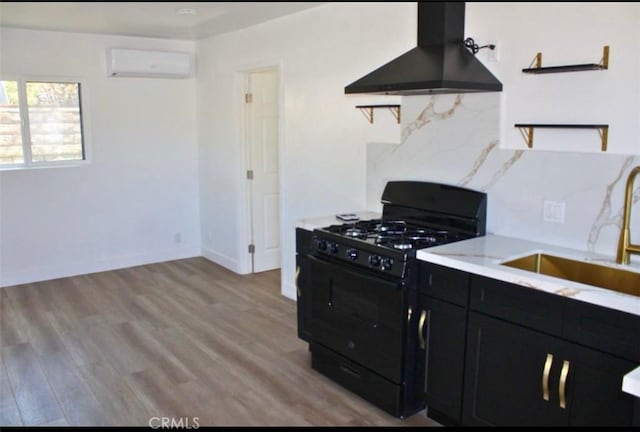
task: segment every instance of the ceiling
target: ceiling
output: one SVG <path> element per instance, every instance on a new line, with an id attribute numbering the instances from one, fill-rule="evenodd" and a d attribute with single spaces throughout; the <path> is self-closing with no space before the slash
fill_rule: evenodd
<path id="1" fill-rule="evenodd" d="M 29 29 L 161 38 L 195 40 L 233 31 L 323 4 L 307 2 L 9 2 L 1 1 L 0 6 L 0 26 Z"/>

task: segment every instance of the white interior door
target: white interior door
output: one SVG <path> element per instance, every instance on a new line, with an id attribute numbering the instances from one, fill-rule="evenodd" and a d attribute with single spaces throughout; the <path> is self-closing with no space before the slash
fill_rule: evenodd
<path id="1" fill-rule="evenodd" d="M 280 268 L 280 215 L 279 146 L 279 79 L 277 70 L 265 71 L 249 73 L 249 94 L 247 98 L 248 112 L 248 132 L 249 170 L 253 172 L 249 176 L 251 217 L 251 234 L 253 247 L 252 264 L 252 272 L 258 272 Z"/>

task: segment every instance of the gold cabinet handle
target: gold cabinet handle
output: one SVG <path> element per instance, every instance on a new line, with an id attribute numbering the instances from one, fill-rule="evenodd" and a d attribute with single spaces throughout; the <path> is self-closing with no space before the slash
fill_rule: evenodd
<path id="1" fill-rule="evenodd" d="M 295 285 L 298 298 L 299 297 L 301 297 L 301 291 L 298 282 L 299 277 L 300 273 L 300 266 L 298 266 L 296 267 L 295 278 Z"/>
<path id="2" fill-rule="evenodd" d="M 566 409 L 566 382 L 569 371 L 570 365 L 570 361 L 564 360 L 562 369 L 561 370 L 559 388 L 559 404 L 561 408 Z"/>
<path id="3" fill-rule="evenodd" d="M 543 398 L 545 401 L 549 401 L 549 376 L 553 360 L 553 355 L 548 353 L 546 359 L 543 371 L 542 378 L 542 386 Z"/>
<path id="4" fill-rule="evenodd" d="M 426 345 L 426 343 L 423 330 L 424 330 L 424 327 L 425 321 L 427 317 L 427 312 L 426 310 L 422 310 L 419 321 L 419 325 L 418 326 L 420 349 L 425 349 Z"/>

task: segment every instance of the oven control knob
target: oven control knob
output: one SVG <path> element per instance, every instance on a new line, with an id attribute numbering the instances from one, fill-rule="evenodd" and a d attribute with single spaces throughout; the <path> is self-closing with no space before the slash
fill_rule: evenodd
<path id="1" fill-rule="evenodd" d="M 374 267 L 378 267 L 380 265 L 381 261 L 381 260 L 380 256 L 375 255 L 371 255 L 369 258 L 369 262 L 370 266 Z"/>
<path id="2" fill-rule="evenodd" d="M 393 259 L 389 258 L 383 258 L 381 262 L 381 269 L 385 271 L 387 271 L 391 270 L 393 263 Z"/>
<path id="3" fill-rule="evenodd" d="M 323 251 L 325 251 L 327 248 L 327 242 L 324 240 L 320 239 L 316 239 L 315 241 L 317 249 Z"/>
<path id="4" fill-rule="evenodd" d="M 329 243 L 329 249 L 330 253 L 334 254 L 338 253 L 339 248 L 337 243 Z"/>
<path id="5" fill-rule="evenodd" d="M 352 249 L 347 249 L 346 253 L 346 257 L 351 260 L 354 261 L 357 259 L 358 255 L 358 253 L 356 249 L 350 248 Z"/>

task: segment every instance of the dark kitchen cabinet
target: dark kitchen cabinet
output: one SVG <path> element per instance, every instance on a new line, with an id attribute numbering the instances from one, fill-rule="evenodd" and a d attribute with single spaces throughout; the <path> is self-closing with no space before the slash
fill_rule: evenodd
<path id="1" fill-rule="evenodd" d="M 462 271 L 434 264 L 423 262 L 420 266 L 420 289 L 423 294 L 457 305 L 467 307 L 469 300 L 469 273 Z"/>
<path id="2" fill-rule="evenodd" d="M 525 426 L 631 426 L 638 404 L 634 397 L 621 391 L 622 377 L 637 366 L 637 358 L 624 357 L 629 345 L 638 344 L 638 334 L 626 333 L 631 340 L 619 341 L 618 332 L 633 328 L 639 329 L 640 317 L 613 311 L 540 291 L 472 274 L 471 280 L 462 423 L 466 425 Z M 605 312 L 614 314 L 615 320 L 604 321 Z M 597 343 L 608 333 L 609 344 Z"/>
<path id="3" fill-rule="evenodd" d="M 469 335 L 466 371 L 463 423 L 467 425 L 490 426 L 568 426 L 568 411 L 559 407 L 559 368 L 565 355 L 562 342 L 552 337 L 471 311 L 469 319 Z"/>
<path id="4" fill-rule="evenodd" d="M 563 297 L 542 291 L 476 275 L 471 275 L 470 306 L 473 310 L 549 334 L 560 335 L 563 326 L 564 306 L 565 302 Z"/>
<path id="5" fill-rule="evenodd" d="M 421 295 L 418 321 L 419 363 L 424 386 L 418 386 L 424 393 L 428 416 L 445 425 L 459 424 L 461 419 L 465 351 L 466 343 L 468 293 L 469 289 L 469 275 L 464 272 L 432 264 L 422 263 L 420 269 L 420 281 Z"/>
<path id="6" fill-rule="evenodd" d="M 573 299 L 567 298 L 564 313 L 565 323 L 562 336 L 567 339 L 580 344 L 596 348 L 622 358 L 626 358 L 640 365 L 640 316 L 594 305 Z"/>
<path id="7" fill-rule="evenodd" d="M 311 232 L 298 227 L 296 230 L 296 261 L 295 282 L 297 301 L 297 316 L 298 334 L 299 338 L 307 342 L 311 342 L 311 293 L 308 282 L 309 272 L 309 260 L 306 254 L 311 247 Z"/>
<path id="8" fill-rule="evenodd" d="M 428 416 L 444 424 L 456 424 L 460 422 L 461 415 L 464 367 L 467 309 L 462 307 L 438 300 L 428 296 L 421 296 L 421 307 L 419 321 L 419 355 L 424 366 L 424 398 L 426 403 Z"/>
<path id="9" fill-rule="evenodd" d="M 570 413 L 569 425 L 574 426 L 632 426 L 634 414 L 638 409 L 637 398 L 621 390 L 623 377 L 627 373 L 634 369 L 639 364 L 594 350 L 573 345 L 569 357 L 571 368 L 567 382 L 567 389 L 569 393 L 567 407 Z"/>
<path id="10" fill-rule="evenodd" d="M 634 398 L 621 390 L 622 376 L 635 368 L 635 363 L 564 341 L 564 340 L 471 311 L 469 319 L 469 333 L 465 385 L 465 393 L 463 421 L 464 425 L 519 426 L 631 426 L 634 412 Z"/>

